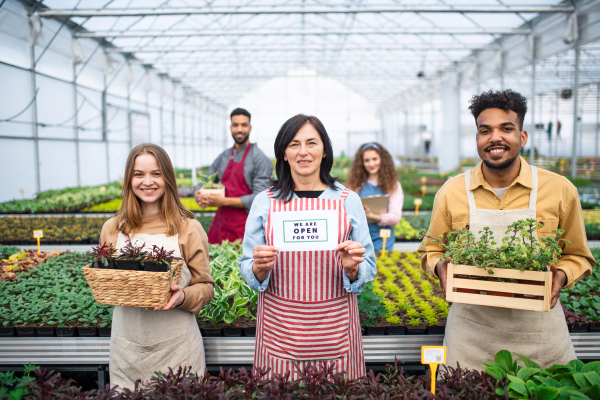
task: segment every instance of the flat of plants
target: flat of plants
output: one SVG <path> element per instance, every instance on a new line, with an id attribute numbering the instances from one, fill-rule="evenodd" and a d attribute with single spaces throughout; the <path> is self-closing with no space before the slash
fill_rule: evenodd
<path id="1" fill-rule="evenodd" d="M 411 399 L 481 399 L 564 400 L 600 400 L 600 361 L 585 363 L 578 360 L 546 368 L 525 357 L 518 355 L 502 350 L 491 360 L 482 364 L 481 371 L 442 366 L 436 381 L 435 389 L 432 393 L 431 374 L 412 376 L 405 375 L 400 361 L 388 366 L 385 372 L 376 374 L 370 370 L 365 376 L 355 380 L 349 380 L 344 373 L 333 374 L 333 366 L 321 364 L 307 366 L 299 371 L 300 379 L 291 381 L 288 375 L 276 375 L 271 378 L 266 377 L 267 371 L 259 369 L 249 371 L 245 369 L 222 371 L 215 377 L 207 373 L 200 376 L 184 368 L 158 372 L 147 382 L 137 381 L 134 388 L 105 387 L 99 390 L 83 391 L 74 381 L 63 379 L 60 374 L 30 365 L 25 366 L 24 376 L 18 379 L 12 372 L 0 373 L 0 397 L 14 400 L 25 399 L 78 399 L 82 400 L 101 399 L 109 400 L 144 399 L 152 400 L 215 399 L 239 400 L 246 399 L 339 399 L 356 400 L 379 399 L 391 400 Z M 522 365 L 516 363 L 517 356 Z"/>

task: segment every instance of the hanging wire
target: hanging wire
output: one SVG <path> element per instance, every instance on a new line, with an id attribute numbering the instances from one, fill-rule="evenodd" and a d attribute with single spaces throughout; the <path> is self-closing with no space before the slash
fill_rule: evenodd
<path id="1" fill-rule="evenodd" d="M 39 88 L 37 88 L 32 99 L 24 109 L 22 110 L 17 114 L 9 118 L 0 120 L 0 122 L 9 122 L 15 118 L 19 117 L 21 115 L 35 102 L 37 95 L 39 91 Z"/>

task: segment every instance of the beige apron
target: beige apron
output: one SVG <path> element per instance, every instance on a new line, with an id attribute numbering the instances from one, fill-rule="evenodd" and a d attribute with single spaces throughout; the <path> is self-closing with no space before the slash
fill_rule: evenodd
<path id="1" fill-rule="evenodd" d="M 191 366 L 193 372 L 201 374 L 205 368 L 205 359 L 202 338 L 195 317 L 191 312 L 179 309 L 164 311 L 134 307 L 115 306 L 113 314 L 110 353 L 110 380 L 111 386 L 119 385 L 120 388 L 134 388 L 135 381 L 141 378 L 144 385 L 157 371 L 168 372 L 169 367 L 176 371 L 180 366 L 187 367 Z M 153 245 L 162 246 L 169 251 L 174 250 L 176 257 L 181 257 L 177 235 L 168 237 L 164 235 L 135 234 L 132 239 L 135 244 L 146 243 L 146 247 L 151 249 Z M 188 287 L 192 274 L 184 263 L 179 283 L 182 288 Z M 116 249 L 121 249 L 126 243 L 127 236 L 119 233 Z"/>
<path id="2" fill-rule="evenodd" d="M 451 307 L 448 317 L 444 344 L 447 348 L 447 365 L 455 368 L 458 361 L 461 367 L 481 371 L 485 369 L 483 362 L 493 362 L 497 352 L 504 349 L 523 355 L 545 368 L 555 364 L 565 364 L 576 357 L 560 302 L 548 312 L 542 312 L 455 303 Z M 469 229 L 478 237 L 481 230 L 485 227 L 490 227 L 496 242 L 500 243 L 509 225 L 517 220 L 536 217 L 536 206 L 538 190 L 538 175 L 536 166 L 531 166 L 533 188 L 530 192 L 529 208 L 513 210 L 493 210 L 477 209 L 473 192 L 469 190 L 471 170 L 465 172 L 465 180 L 469 209 Z"/>

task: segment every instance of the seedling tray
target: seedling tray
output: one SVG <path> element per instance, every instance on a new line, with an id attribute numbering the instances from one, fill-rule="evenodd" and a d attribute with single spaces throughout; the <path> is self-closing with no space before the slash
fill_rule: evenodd
<path id="1" fill-rule="evenodd" d="M 489 274 L 487 269 L 465 265 L 456 265 L 449 263 L 447 271 L 446 300 L 450 302 L 508 308 L 535 311 L 550 311 L 552 272 L 528 271 L 523 271 L 507 269 L 491 268 L 494 274 Z M 521 283 L 514 283 L 467 279 L 456 276 L 459 275 L 468 275 L 472 277 L 502 278 L 528 281 L 543 282 L 543 286 Z M 504 297 L 487 294 L 488 292 L 497 292 L 510 293 L 512 297 Z M 479 293 L 469 293 L 459 292 L 458 289 L 468 289 L 479 291 Z M 542 297 L 542 299 L 530 298 L 519 298 L 514 296 L 515 294 L 537 297 Z"/>
<path id="2" fill-rule="evenodd" d="M 91 289 L 96 302 L 106 305 L 117 305 L 124 306 L 161 308 L 166 305 L 172 294 L 170 286 L 178 284 L 183 264 L 183 260 L 172 260 L 171 269 L 175 272 L 154 272 L 92 268 L 89 264 L 83 268 L 84 275 Z"/>

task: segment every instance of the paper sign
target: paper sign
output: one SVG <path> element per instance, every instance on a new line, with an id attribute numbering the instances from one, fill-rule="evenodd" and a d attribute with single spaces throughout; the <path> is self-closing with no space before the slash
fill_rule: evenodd
<path id="1" fill-rule="evenodd" d="M 422 349 L 422 364 L 438 363 L 442 364 L 446 362 L 446 350 L 444 346 L 423 346 Z"/>
<path id="2" fill-rule="evenodd" d="M 299 211 L 277 212 L 272 213 L 271 220 L 273 228 L 274 244 L 280 251 L 302 251 L 325 250 L 334 250 L 338 243 L 338 214 L 329 210 L 315 210 L 311 211 Z"/>
<path id="3" fill-rule="evenodd" d="M 422 199 L 418 198 L 415 198 L 414 200 L 414 204 L 417 205 L 421 205 L 422 203 Z"/>
<path id="4" fill-rule="evenodd" d="M 380 237 L 383 238 L 389 238 L 391 235 L 391 230 L 389 229 L 381 229 L 380 232 Z"/>
<path id="5" fill-rule="evenodd" d="M 43 238 L 43 230 L 34 230 L 33 233 L 33 237 L 36 238 Z"/>

